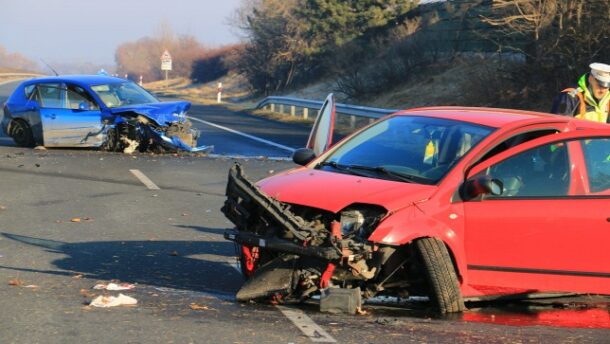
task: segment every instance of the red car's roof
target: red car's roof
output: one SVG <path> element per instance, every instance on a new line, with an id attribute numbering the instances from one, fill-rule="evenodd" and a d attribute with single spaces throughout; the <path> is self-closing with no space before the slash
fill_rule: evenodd
<path id="1" fill-rule="evenodd" d="M 569 122 L 577 119 L 566 116 L 561 116 L 544 113 L 534 112 L 529 111 L 491 108 L 469 107 L 424 107 L 405 110 L 396 113 L 396 115 L 418 115 L 463 121 L 498 128 L 510 123 L 530 120 L 536 122 Z M 592 128 L 599 127 L 599 123 L 577 120 L 580 122 L 587 122 L 591 125 L 584 124 L 583 126 Z"/>

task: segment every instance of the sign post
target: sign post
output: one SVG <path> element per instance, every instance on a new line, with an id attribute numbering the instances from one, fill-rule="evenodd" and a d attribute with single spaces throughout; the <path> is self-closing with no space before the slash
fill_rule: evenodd
<path id="1" fill-rule="evenodd" d="M 222 82 L 219 82 L 217 88 L 217 103 L 221 103 L 222 101 L 222 92 L 223 88 L 222 86 Z"/>
<path id="2" fill-rule="evenodd" d="M 172 58 L 168 50 L 166 49 L 163 53 L 161 57 L 161 70 L 166 72 L 165 73 L 165 77 L 166 83 L 168 80 L 168 71 L 172 70 Z"/>

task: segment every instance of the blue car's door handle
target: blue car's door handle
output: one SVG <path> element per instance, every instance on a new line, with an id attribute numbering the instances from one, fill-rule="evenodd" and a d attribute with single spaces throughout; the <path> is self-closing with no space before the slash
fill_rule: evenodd
<path id="1" fill-rule="evenodd" d="M 55 119 L 56 117 L 56 115 L 54 114 L 45 114 L 44 116 L 51 119 Z"/>

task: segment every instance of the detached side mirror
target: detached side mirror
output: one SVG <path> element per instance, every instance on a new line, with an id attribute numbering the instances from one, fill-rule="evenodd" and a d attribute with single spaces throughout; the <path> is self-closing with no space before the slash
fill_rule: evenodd
<path id="1" fill-rule="evenodd" d="M 35 111 L 39 109 L 40 107 L 40 106 L 37 101 L 33 100 L 30 100 L 26 102 L 26 107 L 28 111 Z"/>
<path id="2" fill-rule="evenodd" d="M 293 154 L 292 158 L 293 162 L 297 164 L 302 166 L 306 165 L 314 159 L 316 158 L 316 156 L 313 150 L 309 148 L 301 148 L 296 150 Z"/>
<path id="3" fill-rule="evenodd" d="M 90 110 L 90 105 L 86 102 L 81 102 L 80 104 L 79 102 L 78 109 L 84 111 Z"/>
<path id="4" fill-rule="evenodd" d="M 503 192 L 503 184 L 500 180 L 491 178 L 488 176 L 482 176 L 471 179 L 468 179 L 463 186 L 463 195 L 465 199 L 472 199 L 482 195 L 501 195 Z"/>

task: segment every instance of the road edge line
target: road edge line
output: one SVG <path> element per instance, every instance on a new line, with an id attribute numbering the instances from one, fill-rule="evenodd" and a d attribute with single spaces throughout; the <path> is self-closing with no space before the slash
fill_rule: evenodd
<path id="1" fill-rule="evenodd" d="M 186 116 L 188 119 L 202 123 L 219 129 L 227 131 L 240 136 L 244 137 L 269 145 L 291 152 L 292 154 L 296 149 L 283 145 L 255 136 L 248 134 L 226 127 L 207 121 L 197 118 L 190 116 Z"/>

